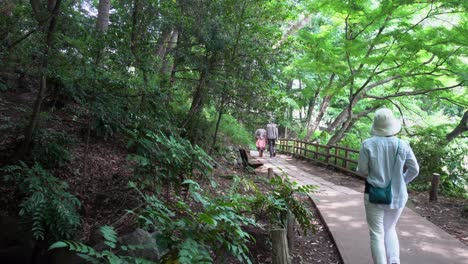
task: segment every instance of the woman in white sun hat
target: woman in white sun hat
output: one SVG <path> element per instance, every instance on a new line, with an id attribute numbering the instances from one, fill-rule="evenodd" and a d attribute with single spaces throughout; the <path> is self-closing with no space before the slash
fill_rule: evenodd
<path id="1" fill-rule="evenodd" d="M 415 178 L 419 172 L 419 166 L 412 150 L 408 143 L 399 139 L 395 136 L 401 129 L 401 122 L 395 118 L 391 110 L 386 108 L 383 108 L 376 111 L 371 131 L 372 137 L 362 142 L 362 144 L 359 155 L 358 167 L 357 171 L 367 176 L 364 200 L 367 221 L 369 229 L 372 255 L 375 264 L 389 264 L 400 263 L 399 254 L 399 243 L 396 231 L 396 225 L 408 199 L 407 184 Z M 391 195 L 385 203 L 377 202 L 372 198 L 372 203 L 369 199 L 369 189 L 374 188 L 391 188 Z"/>

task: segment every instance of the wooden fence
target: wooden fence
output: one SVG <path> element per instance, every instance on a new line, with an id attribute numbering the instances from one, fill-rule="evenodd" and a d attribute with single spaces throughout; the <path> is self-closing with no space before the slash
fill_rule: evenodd
<path id="1" fill-rule="evenodd" d="M 280 152 L 290 154 L 296 157 L 314 161 L 323 165 L 330 166 L 364 179 L 366 177 L 356 172 L 359 150 L 333 145 L 324 145 L 316 143 L 292 139 L 279 139 L 278 150 Z"/>

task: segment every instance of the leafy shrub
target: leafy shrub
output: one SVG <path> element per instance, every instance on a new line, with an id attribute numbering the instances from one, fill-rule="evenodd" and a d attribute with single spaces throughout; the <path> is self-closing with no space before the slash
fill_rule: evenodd
<path id="1" fill-rule="evenodd" d="M 16 184 L 17 188 L 25 196 L 20 205 L 20 210 L 19 214 L 22 220 L 32 231 L 34 238 L 42 240 L 49 236 L 55 239 L 71 238 L 79 226 L 80 222 L 79 215 L 76 210 L 80 205 L 79 200 L 67 191 L 68 187 L 66 183 L 53 176 L 39 164 L 35 163 L 31 168 L 21 161 L 20 165 L 5 166 L 2 170 L 6 172 L 5 181 Z"/>
<path id="2" fill-rule="evenodd" d="M 447 151 L 442 163 L 443 163 L 442 169 L 444 173 L 441 175 L 442 191 L 443 194 L 451 196 L 462 197 L 468 198 L 468 155 L 467 157 L 468 149 L 468 143 L 457 144 L 463 140 L 456 140 L 447 146 Z"/>
<path id="3" fill-rule="evenodd" d="M 240 195 L 229 195 L 218 197 L 209 197 L 204 194 L 197 183 L 191 180 L 183 182 L 190 186 L 191 201 L 201 206 L 201 210 L 193 211 L 187 202 L 179 200 L 172 205 L 166 205 L 155 196 L 144 194 L 137 189 L 145 201 L 146 207 L 139 212 L 130 212 L 137 215 L 140 222 L 144 228 L 158 230 L 160 234 L 157 239 L 161 252 L 166 252 L 163 257 L 163 263 L 174 263 L 170 261 L 177 261 L 182 264 L 197 263 L 212 263 L 210 252 L 218 252 L 227 251 L 241 261 L 250 263 L 247 244 L 254 239 L 242 227 L 247 226 L 257 226 L 254 219 L 242 215 L 240 211 L 250 211 L 249 206 Z"/>
<path id="4" fill-rule="evenodd" d="M 136 162 L 135 173 L 142 181 L 154 186 L 157 183 L 174 183 L 179 187 L 185 178 L 193 178 L 195 171 L 203 176 L 207 176 L 213 168 L 214 161 L 198 146 L 194 146 L 186 139 L 171 135 L 168 136 L 161 132 L 146 131 L 145 135 L 135 132 L 131 132 L 131 139 L 127 146 L 134 151 L 134 154 L 130 155 L 129 159 Z"/>
<path id="5" fill-rule="evenodd" d="M 122 103 L 120 98 L 108 94 L 104 94 L 96 98 L 96 102 L 92 106 L 93 123 L 91 128 L 95 135 L 102 138 L 106 139 L 111 136 L 121 133 L 125 131 L 125 127 L 128 120 L 127 114 L 124 110 L 124 103 Z"/>
<path id="6" fill-rule="evenodd" d="M 33 160 L 39 163 L 46 168 L 53 168 L 62 166 L 71 159 L 71 154 L 67 148 L 73 141 L 69 136 L 62 132 L 58 132 L 50 130 L 41 130 L 35 135 L 34 139 L 34 143 L 32 151 Z"/>
<path id="7" fill-rule="evenodd" d="M 421 190 L 428 190 L 433 173 L 439 173 L 441 177 L 440 185 L 442 194 L 453 196 L 468 197 L 468 190 L 466 189 L 468 185 L 468 169 L 467 158 L 468 148 L 465 139 L 457 139 L 449 144 L 445 141 L 445 137 L 446 131 L 440 127 L 433 127 L 419 131 L 421 135 L 412 142 L 412 147 L 420 167 L 420 174 L 411 186 L 412 189 Z"/>
<path id="8" fill-rule="evenodd" d="M 228 138 L 232 141 L 231 143 L 237 145 L 249 146 L 251 148 L 255 148 L 255 138 L 253 134 L 249 133 L 245 127 L 241 124 L 232 116 L 228 114 L 224 114 L 222 117 L 219 128 L 218 136 L 220 145 L 224 143 L 222 141 Z M 213 130 L 214 132 L 214 127 Z"/>
<path id="9" fill-rule="evenodd" d="M 347 133 L 345 138 L 344 138 L 337 144 L 340 146 L 342 146 L 354 149 L 360 149 L 361 143 L 362 142 L 358 135 L 350 133 Z"/>
<path id="10" fill-rule="evenodd" d="M 112 263 L 110 264 L 125 263 L 150 264 L 154 262 L 139 258 L 123 255 L 127 252 L 144 248 L 144 245 L 124 245 L 119 243 L 117 234 L 113 227 L 109 226 L 103 226 L 99 229 L 104 239 L 104 243 L 110 248 L 99 252 L 92 247 L 80 242 L 72 241 L 60 241 L 56 242 L 49 247 L 49 250 L 60 248 L 67 248 L 85 260 L 91 263 Z"/>
<path id="11" fill-rule="evenodd" d="M 272 188 L 271 191 L 264 193 L 257 190 L 255 192 L 255 199 L 253 202 L 252 207 L 257 216 L 265 217 L 269 221 L 270 225 L 283 228 L 287 228 L 287 223 L 288 213 L 292 214 L 299 224 L 304 232 L 315 229 L 312 222 L 311 223 L 312 216 L 310 211 L 306 207 L 304 203 L 297 199 L 296 195 L 307 195 L 315 191 L 319 187 L 312 185 L 305 185 L 299 186 L 296 182 L 290 181 L 286 173 L 283 172 L 283 176 L 281 177 L 276 175 L 270 179 L 269 183 Z"/>

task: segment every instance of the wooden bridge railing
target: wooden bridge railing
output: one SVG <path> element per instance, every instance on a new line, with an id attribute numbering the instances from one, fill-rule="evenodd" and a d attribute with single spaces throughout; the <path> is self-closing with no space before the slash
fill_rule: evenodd
<path id="1" fill-rule="evenodd" d="M 359 150 L 333 145 L 326 145 L 310 142 L 292 139 L 279 139 L 278 148 L 279 152 L 290 154 L 296 157 L 314 161 L 323 165 L 335 167 L 335 168 L 365 179 L 366 177 L 356 172 L 356 166 L 357 168 Z"/>

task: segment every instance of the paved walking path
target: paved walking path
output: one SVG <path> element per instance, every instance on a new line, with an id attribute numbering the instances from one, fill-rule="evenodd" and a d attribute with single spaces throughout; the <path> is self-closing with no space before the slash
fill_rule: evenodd
<path id="1" fill-rule="evenodd" d="M 363 187 L 353 188 L 344 187 L 329 181 L 331 172 L 322 167 L 314 166 L 310 163 L 305 163 L 284 155 L 279 155 L 273 158 L 267 157 L 259 158 L 257 152 L 252 151 L 252 157 L 256 158 L 265 165 L 259 169 L 272 168 L 277 175 L 282 171 L 286 172 L 292 179 L 300 184 L 312 184 L 320 186 L 320 191 L 311 195 L 317 198 L 314 202 L 331 233 L 345 264 L 372 264 L 369 238 L 364 208 L 362 191 Z M 400 242 L 400 255 L 401 263 L 410 264 L 468 264 L 468 247 L 409 208 L 405 208 L 397 226 Z M 363 186 L 363 181 L 359 184 Z"/>

